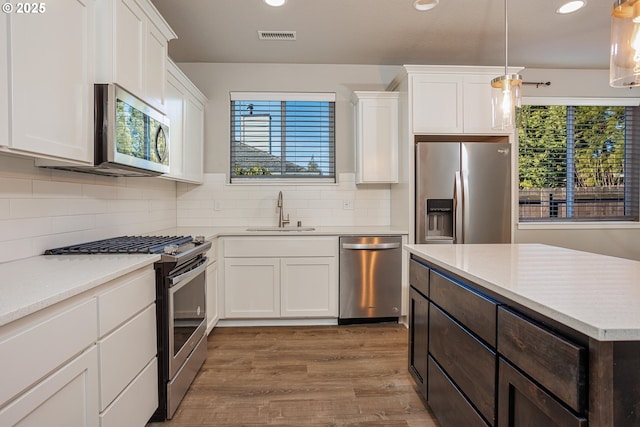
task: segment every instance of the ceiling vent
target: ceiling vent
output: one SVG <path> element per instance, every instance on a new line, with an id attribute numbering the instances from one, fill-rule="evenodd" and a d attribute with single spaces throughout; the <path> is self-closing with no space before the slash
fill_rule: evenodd
<path id="1" fill-rule="evenodd" d="M 259 30 L 258 33 L 260 41 L 261 40 L 286 41 L 296 41 L 296 31 L 265 31 Z"/>

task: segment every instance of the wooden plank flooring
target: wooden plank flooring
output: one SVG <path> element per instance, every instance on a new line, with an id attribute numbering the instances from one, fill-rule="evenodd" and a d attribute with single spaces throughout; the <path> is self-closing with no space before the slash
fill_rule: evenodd
<path id="1" fill-rule="evenodd" d="M 208 339 L 208 357 L 173 419 L 164 423 L 151 423 L 147 427 L 215 427 L 248 426 L 377 427 L 438 427 L 437 423 L 422 402 L 407 371 L 407 330 L 403 325 L 380 324 L 374 325 L 302 327 L 216 328 Z"/>

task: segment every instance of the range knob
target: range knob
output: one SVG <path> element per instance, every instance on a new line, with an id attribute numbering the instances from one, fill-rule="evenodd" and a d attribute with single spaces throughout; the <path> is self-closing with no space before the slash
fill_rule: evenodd
<path id="1" fill-rule="evenodd" d="M 196 244 L 203 244 L 205 241 L 205 237 L 201 235 L 197 236 L 196 235 L 193 239 L 193 242 Z"/>
<path id="2" fill-rule="evenodd" d="M 165 254 L 171 255 L 175 255 L 178 251 L 178 246 L 176 245 L 171 244 L 169 245 L 164 246 L 163 250 Z"/>

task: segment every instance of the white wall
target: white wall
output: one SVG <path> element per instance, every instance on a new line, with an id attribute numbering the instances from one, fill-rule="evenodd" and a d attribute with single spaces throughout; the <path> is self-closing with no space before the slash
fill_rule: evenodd
<path id="1" fill-rule="evenodd" d="M 338 173 L 355 171 L 353 132 L 353 114 L 350 99 L 354 90 L 384 90 L 400 68 L 395 66 L 271 64 L 182 63 L 177 64 L 209 100 L 205 117 L 205 172 L 228 173 L 229 167 L 230 106 L 229 91 L 263 91 L 336 92 L 336 169 Z"/>
<path id="2" fill-rule="evenodd" d="M 178 183 L 178 225 L 186 226 L 278 226 L 278 213 L 276 207 L 278 192 L 282 190 L 284 203 L 284 213 L 289 215 L 291 223 L 294 227 L 300 220 L 304 226 L 385 226 L 390 224 L 390 193 L 388 185 L 370 185 L 356 189 L 354 173 L 341 173 L 337 184 L 330 184 L 234 185 L 227 184 L 225 173 L 209 173 L 204 176 L 206 180 L 202 186 Z M 351 202 L 351 209 L 344 209 L 345 202 Z"/>
<path id="3" fill-rule="evenodd" d="M 581 224 L 517 225 L 514 236 L 515 242 L 522 243 L 542 243 L 609 255 L 640 260 L 640 228 L 638 223 L 617 225 Z M 550 81 L 552 85 L 537 87 L 528 85 L 524 87 L 523 93 L 524 97 L 627 97 L 640 98 L 640 89 L 610 88 L 608 70 L 565 70 L 525 69 L 522 74 L 525 81 L 540 82 Z"/>
<path id="4" fill-rule="evenodd" d="M 41 254 L 45 249 L 110 237 L 147 233 L 176 226 L 176 182 L 155 178 L 115 178 L 37 168 L 31 159 L 0 155 L 0 263 Z"/>
<path id="5" fill-rule="evenodd" d="M 222 226 L 277 225 L 275 202 L 279 189 L 284 192 L 286 212 L 290 213 L 292 221 L 302 220 L 304 224 L 316 226 L 339 225 L 389 225 L 389 201 L 390 191 L 388 185 L 356 186 L 354 180 L 355 167 L 352 93 L 356 90 L 384 90 L 400 68 L 395 66 L 344 65 L 253 64 L 180 63 L 179 66 L 209 100 L 205 117 L 205 165 L 206 177 L 204 186 L 178 184 L 178 226 L 218 225 Z M 230 91 L 272 91 L 331 92 L 336 93 L 336 158 L 337 184 L 308 185 L 296 184 L 250 185 L 228 185 L 230 104 L 229 95 Z M 353 201 L 353 209 L 343 209 L 344 201 Z M 214 209 L 217 201 L 219 210 Z"/>

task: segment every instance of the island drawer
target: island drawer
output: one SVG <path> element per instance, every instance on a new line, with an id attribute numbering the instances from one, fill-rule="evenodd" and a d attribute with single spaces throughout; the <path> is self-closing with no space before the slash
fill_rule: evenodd
<path id="1" fill-rule="evenodd" d="M 428 388 L 428 404 L 435 414 L 440 425 L 444 427 L 455 427 L 459 426 L 472 427 L 487 427 L 488 425 L 469 403 L 430 356 L 428 359 L 428 375 L 429 379 Z"/>
<path id="2" fill-rule="evenodd" d="M 588 424 L 585 418 L 577 416 L 524 375 L 500 357 L 499 364 L 499 413 L 500 427 L 519 426 L 529 425 L 555 427 L 584 427 Z"/>
<path id="3" fill-rule="evenodd" d="M 498 310 L 498 352 L 571 408 L 579 413 L 584 413 L 586 405 L 586 375 L 587 365 L 585 348 L 571 342 L 553 333 L 533 322 L 501 306 Z"/>
<path id="4" fill-rule="evenodd" d="M 486 419 L 493 423 L 495 418 L 496 354 L 464 329 L 437 307 L 431 304 L 429 312 L 429 352 L 442 368 Z"/>
<path id="5" fill-rule="evenodd" d="M 429 268 L 415 260 L 411 258 L 409 268 L 409 282 L 414 288 L 425 296 L 429 298 Z"/>
<path id="6" fill-rule="evenodd" d="M 492 347 L 495 348 L 496 342 L 496 310 L 497 304 L 493 301 L 470 289 L 462 285 L 457 283 L 433 270 L 430 271 L 430 299 L 458 321 L 478 336 Z"/>

